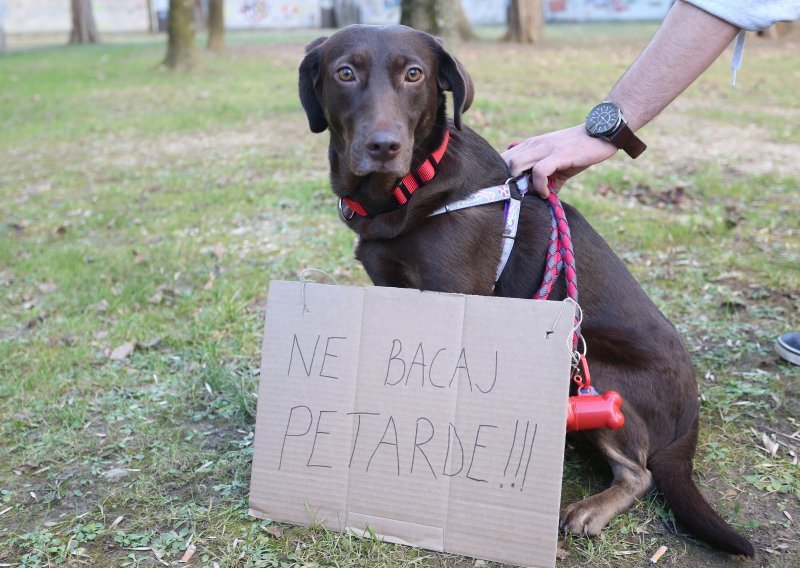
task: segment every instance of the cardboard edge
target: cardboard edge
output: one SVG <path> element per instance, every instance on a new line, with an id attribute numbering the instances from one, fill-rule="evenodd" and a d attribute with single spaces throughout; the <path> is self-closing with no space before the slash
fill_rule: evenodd
<path id="1" fill-rule="evenodd" d="M 346 530 L 362 538 L 371 538 L 373 534 L 381 541 L 427 549 L 438 552 L 444 552 L 443 527 L 438 527 L 425 525 L 383 517 L 379 517 L 350 511 Z M 413 543 L 404 539 L 384 533 L 397 532 L 394 527 L 412 527 L 417 531 L 417 537 Z M 408 534 L 408 528 L 400 532 Z"/>

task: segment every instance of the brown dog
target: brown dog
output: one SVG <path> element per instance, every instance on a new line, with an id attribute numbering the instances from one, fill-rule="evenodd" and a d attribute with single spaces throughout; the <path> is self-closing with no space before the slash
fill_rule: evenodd
<path id="1" fill-rule="evenodd" d="M 531 298 L 543 276 L 550 218 L 546 202 L 533 196 L 523 199 L 518 236 L 506 268 L 495 286 L 495 272 L 500 259 L 504 214 L 501 202 L 430 217 L 433 210 L 482 188 L 502 184 L 510 175 L 504 160 L 484 139 L 462 124 L 462 116 L 472 102 L 473 85 L 463 67 L 430 35 L 402 26 L 352 26 L 310 44 L 299 71 L 299 92 L 312 132 L 330 131 L 329 155 L 332 189 L 337 196 L 348 199 L 364 216 L 345 208 L 346 223 L 360 236 L 356 253 L 375 285 L 471 294 Z M 657 309 L 612 250 L 575 209 L 565 205 L 573 239 L 584 319 L 582 330 L 591 356 L 593 384 L 601 391 L 615 390 L 623 394 L 626 425 L 618 430 L 596 430 L 583 433 L 609 461 L 614 480 L 607 490 L 565 508 L 561 526 L 577 533 L 598 534 L 617 513 L 624 512 L 656 485 L 664 494 L 676 517 L 696 536 L 725 551 L 753 556 L 753 546 L 729 527 L 706 502 L 691 477 L 698 430 L 698 390 L 690 357 L 673 325 Z M 397 181 L 441 148 L 446 131 L 450 138 L 433 179 L 411 195 L 407 189 L 395 198 Z M 454 119 L 447 120 L 444 90 L 453 92 Z M 550 299 L 565 297 L 564 283 L 558 283 Z"/>

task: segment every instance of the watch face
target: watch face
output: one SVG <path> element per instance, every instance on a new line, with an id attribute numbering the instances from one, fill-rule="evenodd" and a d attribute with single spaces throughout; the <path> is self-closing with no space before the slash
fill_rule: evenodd
<path id="1" fill-rule="evenodd" d="M 618 107 L 612 103 L 607 102 L 603 102 L 593 108 L 590 112 L 586 119 L 586 128 L 589 133 L 596 136 L 602 135 L 611 131 L 617 126 L 620 118 Z"/>

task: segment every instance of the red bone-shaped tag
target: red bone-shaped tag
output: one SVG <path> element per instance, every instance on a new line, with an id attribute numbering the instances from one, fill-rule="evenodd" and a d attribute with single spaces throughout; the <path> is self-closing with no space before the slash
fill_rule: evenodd
<path id="1" fill-rule="evenodd" d="M 601 395 L 582 395 L 569 397 L 567 416 L 567 431 L 587 430 L 601 428 L 617 429 L 623 426 L 625 419 L 620 409 L 622 402 L 621 396 L 615 391 L 608 391 Z"/>
<path id="2" fill-rule="evenodd" d="M 567 416 L 567 431 L 587 430 L 602 428 L 617 429 L 623 426 L 625 419 L 620 409 L 622 402 L 622 396 L 615 391 L 608 391 L 602 395 L 598 394 L 591 384 L 591 378 L 585 356 L 581 356 L 582 373 L 576 373 L 572 380 L 578 385 L 577 396 L 569 396 Z"/>

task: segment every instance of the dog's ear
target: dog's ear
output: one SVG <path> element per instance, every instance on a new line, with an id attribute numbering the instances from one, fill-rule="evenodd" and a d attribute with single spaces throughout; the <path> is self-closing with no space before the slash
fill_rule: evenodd
<path id="1" fill-rule="evenodd" d="M 319 79 L 320 52 L 319 48 L 327 38 L 321 37 L 306 45 L 306 54 L 299 68 L 299 94 L 302 105 L 306 113 L 310 129 L 314 133 L 321 133 L 327 128 L 328 124 L 316 92 L 316 86 Z"/>
<path id="2" fill-rule="evenodd" d="M 447 51 L 439 38 L 434 38 L 435 50 L 438 62 L 438 81 L 440 89 L 453 92 L 454 114 L 454 124 L 459 131 L 462 127 L 462 114 L 468 110 L 472 103 L 474 94 L 473 82 L 461 63 Z"/>

